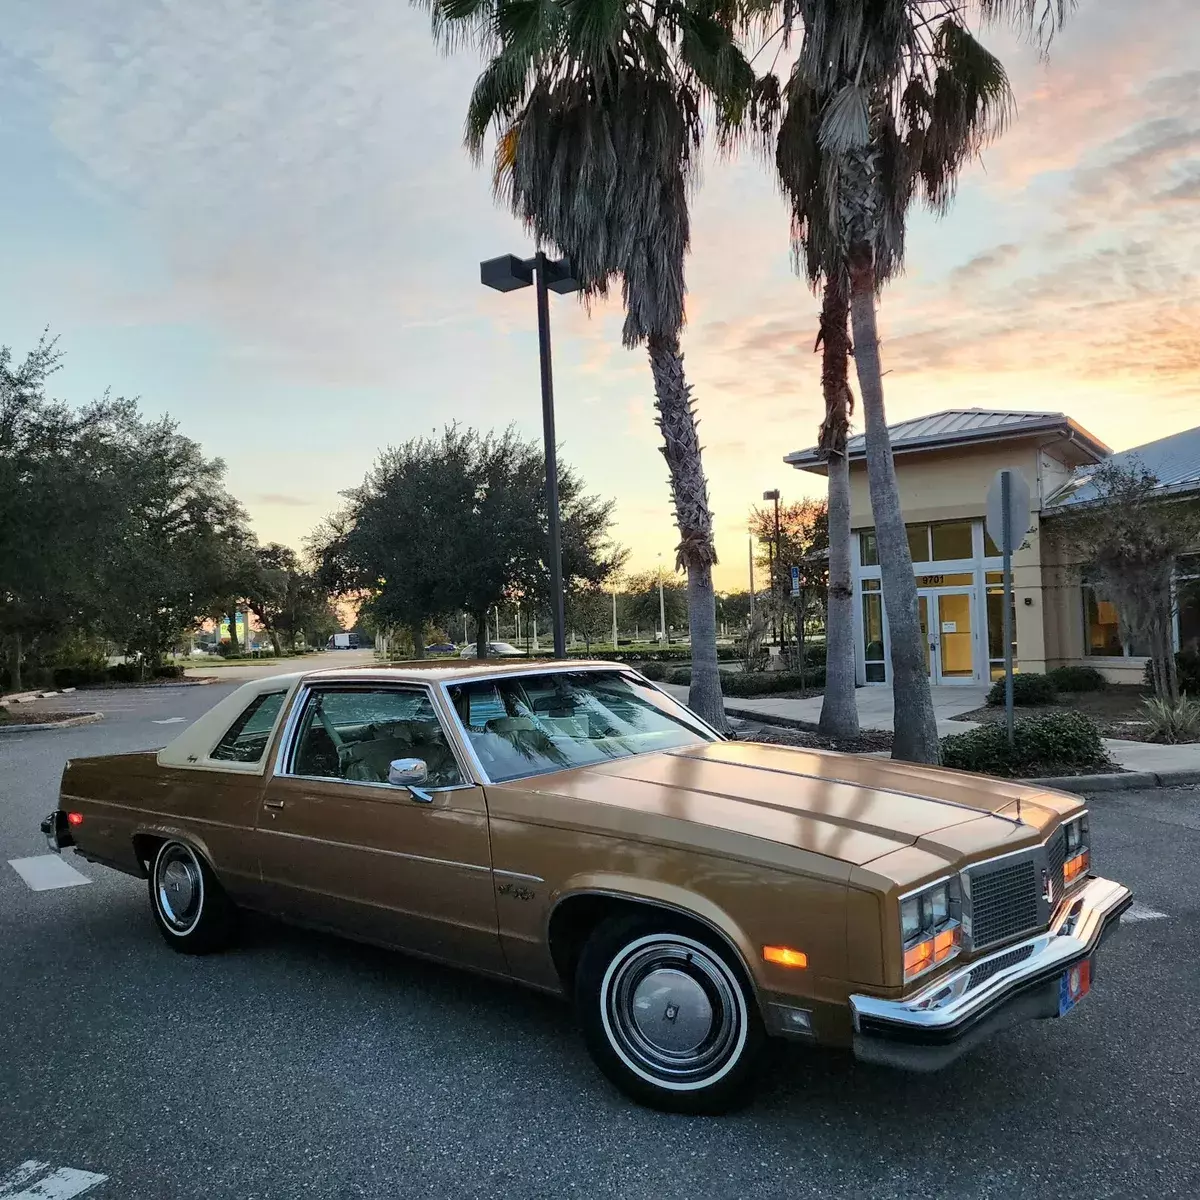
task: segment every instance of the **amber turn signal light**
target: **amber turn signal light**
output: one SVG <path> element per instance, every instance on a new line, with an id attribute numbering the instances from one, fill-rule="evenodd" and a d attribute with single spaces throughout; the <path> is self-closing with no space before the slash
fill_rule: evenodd
<path id="1" fill-rule="evenodd" d="M 781 966 L 793 968 L 806 968 L 809 963 L 805 952 L 782 946 L 763 946 L 762 955 L 764 960 Z"/>
<path id="2" fill-rule="evenodd" d="M 1084 850 L 1064 863 L 1063 874 L 1065 884 L 1069 885 L 1082 876 L 1086 874 L 1090 865 L 1090 856 L 1088 851 Z"/>
<path id="3" fill-rule="evenodd" d="M 919 942 L 904 952 L 904 973 L 906 979 L 913 978 L 929 968 L 948 959 L 957 952 L 960 942 L 960 929 L 957 925 Z"/>

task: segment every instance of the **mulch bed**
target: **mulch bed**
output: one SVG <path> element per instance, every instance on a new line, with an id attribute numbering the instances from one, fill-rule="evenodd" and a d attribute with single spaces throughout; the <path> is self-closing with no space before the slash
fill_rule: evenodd
<path id="1" fill-rule="evenodd" d="M 75 719 L 83 715 L 81 711 L 69 712 L 48 712 L 35 710 L 31 711 L 21 709 L 13 710 L 6 710 L 0 707 L 0 725 L 15 725 L 52 724 Z"/>
<path id="2" fill-rule="evenodd" d="M 1058 703 L 1047 705 L 1016 706 L 1014 710 L 1017 719 L 1068 711 L 1079 712 L 1093 720 L 1106 738 L 1145 742 L 1151 742 L 1149 725 L 1144 719 L 1142 701 L 1150 695 L 1143 688 L 1132 686 L 1113 686 L 1102 692 L 1062 694 Z M 1000 705 L 983 707 L 955 716 L 954 720 L 973 721 L 984 723 L 1003 722 L 1006 710 Z"/>
<path id="3" fill-rule="evenodd" d="M 796 722 L 796 728 L 772 726 L 752 727 L 738 732 L 737 740 L 829 750 L 851 753 L 891 752 L 893 735 L 890 731 L 864 730 L 855 738 L 842 739 L 826 737 L 817 732 L 817 726 Z"/>

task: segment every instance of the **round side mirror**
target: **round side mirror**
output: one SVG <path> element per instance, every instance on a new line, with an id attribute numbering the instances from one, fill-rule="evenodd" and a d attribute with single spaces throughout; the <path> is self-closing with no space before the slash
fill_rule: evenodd
<path id="1" fill-rule="evenodd" d="M 391 761 L 389 766 L 388 781 L 391 785 L 406 787 L 423 785 L 426 781 L 428 776 L 428 769 L 425 761 L 418 758 L 404 758 Z"/>

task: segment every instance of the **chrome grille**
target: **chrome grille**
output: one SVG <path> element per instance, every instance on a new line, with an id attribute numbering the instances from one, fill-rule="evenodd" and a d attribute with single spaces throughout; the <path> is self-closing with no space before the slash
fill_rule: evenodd
<path id="1" fill-rule="evenodd" d="M 979 965 L 972 969 L 969 976 L 967 986 L 968 990 L 976 987 L 1003 970 L 1024 960 L 1032 954 L 1034 949 L 1034 945 L 1024 945 L 999 955 L 995 958 Z"/>
<path id="2" fill-rule="evenodd" d="M 1064 866 L 1066 855 L 1066 832 L 1061 826 L 1047 844 L 1048 868 L 1052 885 L 1052 902 L 1057 903 L 1064 893 Z"/>
<path id="3" fill-rule="evenodd" d="M 1041 922 L 1040 874 L 1034 857 L 1030 855 L 993 864 L 983 863 L 969 870 L 971 905 L 971 936 L 975 949 L 981 949 L 1038 928 Z"/>

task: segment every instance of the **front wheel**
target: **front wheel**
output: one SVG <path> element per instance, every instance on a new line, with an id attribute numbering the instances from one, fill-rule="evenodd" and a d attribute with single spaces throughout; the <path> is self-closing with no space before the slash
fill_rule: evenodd
<path id="1" fill-rule="evenodd" d="M 225 948 L 232 940 L 236 923 L 236 910 L 205 860 L 186 843 L 168 840 L 157 851 L 149 877 L 149 894 L 155 921 L 164 939 L 177 952 L 192 954 L 206 954 Z"/>
<path id="2" fill-rule="evenodd" d="M 576 979 L 576 1000 L 586 1044 L 598 1066 L 615 1085 L 636 1101 L 661 1110 L 691 1113 L 719 1113 L 737 1106 L 748 1096 L 764 1034 L 754 998 L 729 952 L 699 929 L 666 919 L 637 916 L 602 923 L 583 948 Z"/>

